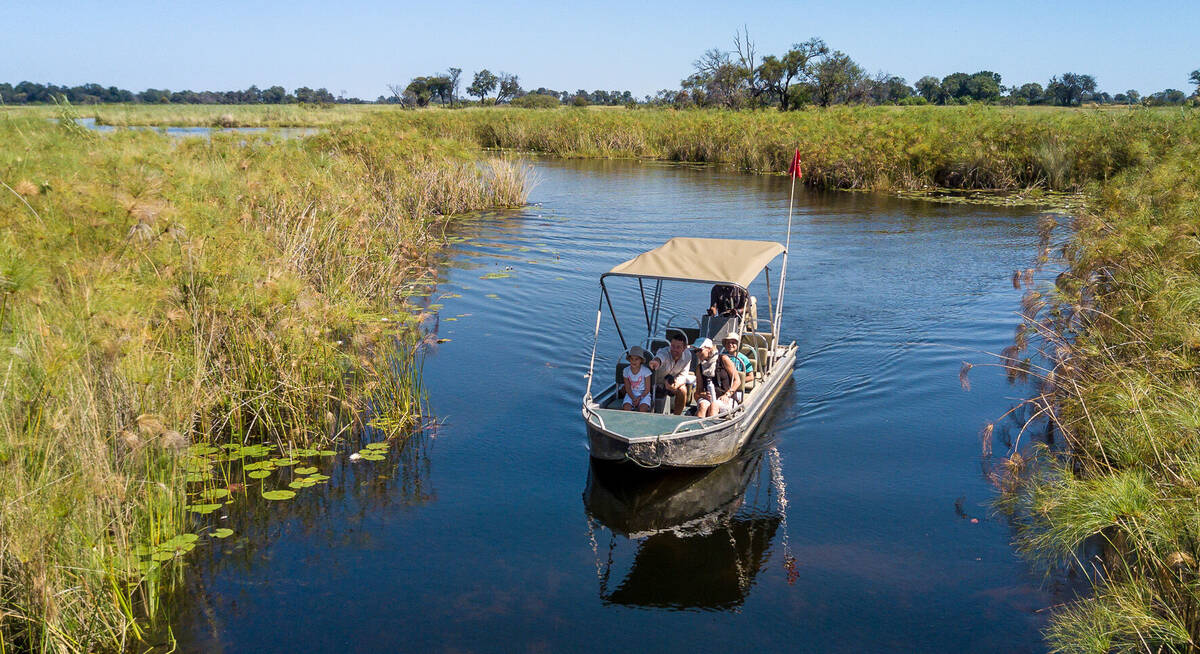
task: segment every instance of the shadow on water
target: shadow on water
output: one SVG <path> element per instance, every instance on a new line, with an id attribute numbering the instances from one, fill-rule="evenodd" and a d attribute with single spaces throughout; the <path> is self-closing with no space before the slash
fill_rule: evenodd
<path id="1" fill-rule="evenodd" d="M 760 452 L 739 457 L 714 469 L 697 472 L 676 472 L 661 474 L 592 462 L 584 498 L 590 520 L 637 544 L 632 564 L 613 588 L 613 557 L 598 563 L 600 595 L 605 603 L 638 607 L 723 610 L 737 609 L 745 600 L 758 573 L 767 563 L 770 545 L 783 518 L 772 510 L 746 506 L 746 493 L 752 479 L 761 484 L 765 454 Z M 610 537 L 609 550 L 617 543 Z"/>

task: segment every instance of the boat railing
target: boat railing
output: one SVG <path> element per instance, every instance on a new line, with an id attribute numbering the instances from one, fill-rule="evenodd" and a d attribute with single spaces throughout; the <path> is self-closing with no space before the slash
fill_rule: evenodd
<path id="1" fill-rule="evenodd" d="M 599 425 L 602 429 L 607 429 L 604 422 L 603 418 L 600 414 L 585 403 L 584 407 L 584 411 L 586 415 L 593 416 L 598 421 Z"/>
<path id="2" fill-rule="evenodd" d="M 722 419 L 731 418 L 733 414 L 745 410 L 745 405 L 741 405 L 730 411 L 726 411 L 714 416 L 710 416 L 684 421 L 678 424 L 672 432 L 666 435 L 674 435 L 678 433 L 686 427 L 690 428 L 691 425 L 700 424 L 706 421 L 714 421 Z"/>

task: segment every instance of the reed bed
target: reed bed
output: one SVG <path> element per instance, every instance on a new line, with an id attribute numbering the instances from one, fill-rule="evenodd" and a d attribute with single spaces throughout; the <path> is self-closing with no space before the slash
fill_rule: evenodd
<path id="1" fill-rule="evenodd" d="M 187 531 L 188 448 L 207 443 L 273 443 L 281 449 L 343 437 L 357 414 L 377 417 L 376 427 L 402 431 L 418 417 L 417 367 L 412 358 L 421 334 L 403 306 L 408 290 L 428 279 L 446 227 L 460 212 L 525 204 L 524 167 L 510 160 L 481 158 L 477 150 L 364 119 L 309 139 L 285 140 L 225 135 L 178 141 L 150 132 L 92 133 L 36 115 L 4 113 L 0 123 L 0 371 L 0 651 L 122 651 L 134 647 L 156 623 L 161 598 L 177 577 L 176 566 L 149 566 L 132 552 L 141 546 L 165 543 Z"/>
<path id="2" fill-rule="evenodd" d="M 1200 423 L 1200 397 L 1197 373 L 1200 363 L 1200 183 L 1200 131 L 1194 118 L 1182 118 L 1174 147 L 1153 157 L 1146 165 L 1124 171 L 1098 189 L 1090 209 L 1075 217 L 1073 234 L 1064 249 L 1070 267 L 1051 289 L 1028 289 L 1022 308 L 1025 324 L 1015 345 L 1003 354 L 1005 368 L 1030 372 L 1040 379 L 1040 393 L 1026 405 L 1027 413 L 1050 417 L 1054 431 L 1066 440 L 1066 448 L 1036 447 L 1034 453 L 1042 465 L 1030 465 L 1014 448 L 1004 465 L 1018 472 L 1002 481 L 1000 507 L 1014 515 L 1020 550 L 1051 565 L 1076 566 L 1092 580 L 1095 593 L 1056 610 L 1047 635 L 1055 652 L 1179 652 L 1200 650 Z M 1035 331 L 1046 367 L 1033 367 L 1019 357 Z M 1014 287 L 1025 276 L 1014 274 Z"/>
<path id="3" fill-rule="evenodd" d="M 420 111 L 386 114 L 389 119 L 418 128 L 422 133 L 476 143 L 484 147 L 530 151 L 569 157 L 649 158 L 685 162 L 726 164 L 752 172 L 783 172 L 796 149 L 800 150 L 806 183 L 814 187 L 895 191 L 943 188 L 1018 190 L 1033 188 L 1076 192 L 1128 169 L 1145 166 L 1173 146 L 1196 122 L 1195 112 L 1148 110 L 1115 111 L 1097 110 L 1032 111 L 1027 108 L 975 107 L 839 107 L 784 113 L 775 111 L 745 112 L 650 110 L 595 112 L 573 110 L 471 109 L 456 111 Z"/>
<path id="4" fill-rule="evenodd" d="M 397 108 L 389 105 L 321 104 L 197 105 L 104 104 L 100 105 L 79 105 L 74 108 L 81 118 L 95 118 L 97 125 L 126 126 L 231 127 L 325 127 L 357 122 L 379 113 L 396 112 Z M 20 115 L 37 115 L 51 117 L 56 116 L 56 108 L 46 106 L 3 106 L 0 111 Z"/>

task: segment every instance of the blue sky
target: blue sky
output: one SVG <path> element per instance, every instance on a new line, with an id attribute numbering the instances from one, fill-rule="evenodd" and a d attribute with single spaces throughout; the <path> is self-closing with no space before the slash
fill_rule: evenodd
<path id="1" fill-rule="evenodd" d="M 303 85 L 370 99 L 387 92 L 387 85 L 455 66 L 463 69 L 465 79 L 481 68 L 518 74 L 524 88 L 632 90 L 637 97 L 676 85 L 691 72 L 691 63 L 709 47 L 731 49 L 734 32 L 745 24 L 761 54 L 781 53 L 792 43 L 819 35 L 833 48 L 846 52 L 870 72 L 885 71 L 913 81 L 923 76 L 990 69 L 1003 75 L 1003 84 L 1045 81 L 1066 71 L 1094 74 L 1101 89 L 1116 93 L 1132 88 L 1147 93 L 1170 87 L 1190 91 L 1187 73 L 1200 67 L 1200 2 L 1153 0 L 1138 2 L 1081 1 L 927 2 L 840 1 L 655 3 L 649 2 L 432 2 L 416 3 L 349 0 L 342 2 L 227 2 L 0 0 L 0 24 L 6 25 L 0 45 L 0 81 L 29 80 L 73 85 L 93 81 L 139 91 L 146 88 L 221 90 L 281 84 L 290 90 Z"/>

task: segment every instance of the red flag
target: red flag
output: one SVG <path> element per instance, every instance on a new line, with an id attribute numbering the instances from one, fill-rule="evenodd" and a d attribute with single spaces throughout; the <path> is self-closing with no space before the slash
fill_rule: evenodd
<path id="1" fill-rule="evenodd" d="M 802 178 L 801 162 L 799 149 L 796 149 L 793 159 L 787 172 L 793 178 L 797 179 Z"/>

